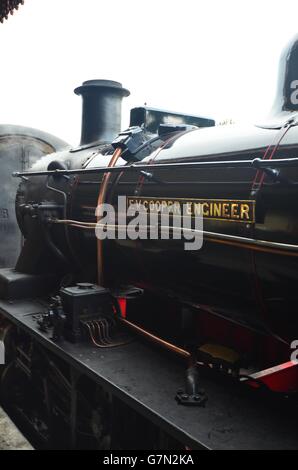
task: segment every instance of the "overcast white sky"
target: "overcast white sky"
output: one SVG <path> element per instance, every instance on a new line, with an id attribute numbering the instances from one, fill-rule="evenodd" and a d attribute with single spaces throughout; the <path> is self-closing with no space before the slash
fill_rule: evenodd
<path id="1" fill-rule="evenodd" d="M 224 0 L 82 0 L 25 0 L 25 4 L 0 27 L 1 61 L 0 90 L 0 122 L 36 127 L 52 133 L 74 145 L 79 142 L 81 118 L 81 99 L 73 94 L 73 89 L 85 80 L 99 78 L 112 79 L 120 82 L 131 91 L 131 96 L 123 101 L 123 127 L 127 126 L 129 109 L 142 104 L 185 112 L 208 115 L 217 119 L 232 118 L 238 122 L 256 120 L 270 109 L 275 90 L 278 60 L 282 48 L 292 36 L 298 32 L 298 0 L 257 0 L 244 1 Z"/>

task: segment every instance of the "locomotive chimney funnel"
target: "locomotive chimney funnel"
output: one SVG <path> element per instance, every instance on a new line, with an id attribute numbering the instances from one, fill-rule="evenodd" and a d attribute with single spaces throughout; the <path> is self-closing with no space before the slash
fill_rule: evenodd
<path id="1" fill-rule="evenodd" d="M 271 112 L 271 116 L 283 116 L 298 111 L 298 35 L 296 35 L 284 49 L 280 59 L 277 91 L 275 101 Z"/>
<path id="2" fill-rule="evenodd" d="M 123 97 L 129 96 L 130 92 L 127 89 L 123 88 L 121 83 L 108 80 L 90 80 L 85 82 L 73 91 L 78 95 L 81 95 L 83 100 L 82 115 L 81 140 L 80 143 L 81 146 L 90 144 L 94 142 L 110 142 L 116 137 L 120 130 L 121 124 L 121 106 Z"/>

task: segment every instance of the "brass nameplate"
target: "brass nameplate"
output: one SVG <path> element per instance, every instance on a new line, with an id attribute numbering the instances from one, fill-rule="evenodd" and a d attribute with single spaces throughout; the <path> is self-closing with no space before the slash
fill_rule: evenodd
<path id="1" fill-rule="evenodd" d="M 194 217 L 203 215 L 203 217 L 207 219 L 227 221 L 240 222 L 253 224 L 255 221 L 255 201 L 247 200 L 213 199 L 167 198 L 157 197 L 127 197 L 127 207 L 134 206 L 136 209 L 142 206 L 146 212 L 161 213 L 167 213 L 175 215 L 181 215 Z"/>

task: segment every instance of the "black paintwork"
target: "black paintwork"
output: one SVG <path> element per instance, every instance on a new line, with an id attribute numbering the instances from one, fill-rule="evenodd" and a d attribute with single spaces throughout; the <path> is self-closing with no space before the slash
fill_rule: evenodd
<path id="1" fill-rule="evenodd" d="M 297 191 L 298 175 L 297 167 L 280 168 L 280 178 L 276 180 L 256 168 L 241 165 L 204 168 L 194 171 L 188 167 L 158 170 L 158 164 L 165 163 L 247 160 L 264 159 L 284 159 L 298 157 L 298 133 L 296 107 L 289 104 L 292 91 L 291 85 L 294 71 L 298 69 L 297 40 L 296 38 L 281 60 L 281 83 L 278 90 L 276 105 L 270 119 L 262 126 L 242 128 L 235 126 L 200 129 L 173 136 L 165 143 L 158 142 L 159 152 L 153 151 L 141 163 L 154 163 L 154 182 L 135 172 L 111 176 L 106 201 L 116 204 L 118 195 L 152 198 L 185 198 L 247 200 L 254 201 L 256 206 L 256 221 L 250 224 L 204 218 L 204 231 L 212 233 L 252 240 L 242 247 L 235 243 L 226 244 L 206 235 L 202 250 L 186 252 L 183 248 L 183 242 L 170 240 L 127 240 L 105 241 L 103 247 L 105 278 L 108 283 L 128 282 L 162 290 L 166 296 L 170 290 L 181 301 L 190 301 L 200 307 L 207 307 L 216 313 L 252 328 L 266 329 L 286 339 L 296 339 L 298 333 L 297 300 L 297 256 L 291 252 L 268 250 L 266 244 L 256 249 L 253 240 L 297 245 L 298 237 Z M 68 177 L 34 176 L 22 185 L 21 194 L 24 201 L 61 203 L 67 198 L 66 211 L 55 216 L 86 222 L 95 222 L 95 211 L 102 174 L 90 173 Z M 94 232 L 77 228 L 51 227 L 51 239 L 72 264 L 78 279 L 96 282 L 96 241 Z M 23 234 L 30 231 L 32 235 L 27 237 L 27 247 L 17 266 L 20 270 L 33 272 L 44 267 L 45 251 L 47 258 L 47 269 L 56 270 L 58 262 L 40 242 L 42 238 L 38 221 L 18 212 Z M 67 152 L 45 157 L 33 167 L 33 171 L 47 170 L 49 162 L 58 159 L 70 169 L 101 167 L 107 165 L 111 157 L 111 149 L 99 145 L 72 153 Z M 65 193 L 54 192 L 53 187 Z M 31 261 L 34 252 L 35 264 Z"/>
<path id="2" fill-rule="evenodd" d="M 188 252 L 183 250 L 183 242 L 177 241 L 124 240 L 104 242 L 104 249 L 106 280 L 111 283 L 126 282 L 173 291 L 180 300 L 189 300 L 198 305 L 213 308 L 217 313 L 254 328 L 272 330 L 278 335 L 295 338 L 297 323 L 292 307 L 296 301 L 295 291 L 297 258 L 214 243 L 206 239 L 201 250 Z M 253 167 L 215 168 L 205 168 L 195 171 L 187 168 L 172 170 L 158 170 L 158 163 L 234 160 L 263 158 L 268 147 L 273 146 L 281 134 L 279 129 L 248 128 L 244 129 L 219 127 L 194 131 L 176 136 L 169 144 L 162 148 L 154 162 L 156 166 L 154 177 L 168 184 L 149 181 L 136 174 L 113 175 L 109 197 L 116 204 L 118 195 L 139 196 L 166 198 L 185 198 L 251 200 L 256 201 L 256 224 L 249 224 L 205 219 L 204 231 L 246 238 L 292 244 L 296 244 L 297 236 L 296 225 L 292 222 L 296 212 L 296 182 L 298 175 L 296 168 L 281 168 L 282 173 L 292 184 L 279 184 L 266 176 L 264 184 L 253 193 L 253 183 L 258 170 Z M 68 180 L 50 177 L 51 185 L 68 193 L 67 219 L 95 222 L 95 209 L 101 176 L 87 174 L 72 177 Z M 75 228 L 68 228 L 68 235 L 73 259 L 80 279 L 96 282 L 96 241 L 94 232 Z M 46 177 L 33 177 L 25 186 L 25 198 L 37 201 L 54 201 L 61 204 L 61 196 L 43 188 Z M 287 158 L 298 156 L 298 128 L 294 126 L 288 129 L 275 153 L 274 158 Z M 74 153 L 69 168 L 103 166 L 111 156 L 92 155 L 96 151 L 90 149 Z M 63 231 L 52 228 L 53 237 L 58 246 L 71 257 L 67 240 L 63 240 Z M 49 161 L 58 156 L 48 156 L 34 167 L 39 170 L 46 167 Z M 60 155 L 60 161 L 69 159 L 69 153 Z M 151 163 L 150 155 L 142 163 Z"/>
<path id="3" fill-rule="evenodd" d="M 83 85 L 75 89 L 75 93 L 82 96 L 83 102 L 82 113 L 81 146 L 85 146 L 94 142 L 109 142 L 115 138 L 120 130 L 121 122 L 121 105 L 123 96 L 129 96 L 130 92 L 122 87 L 122 85 L 118 82 L 107 80 L 91 80 L 83 82 Z"/>
<path id="4" fill-rule="evenodd" d="M 149 133 L 157 134 L 159 130 L 159 126 L 169 124 L 183 125 L 184 124 L 192 126 L 201 127 L 210 127 L 215 125 L 215 120 L 200 116 L 193 116 L 186 114 L 157 109 L 144 106 L 142 107 L 133 108 L 130 113 L 130 126 L 143 126 Z"/>
<path id="5" fill-rule="evenodd" d="M 287 401 L 251 390 L 244 385 L 238 385 L 231 379 L 222 379 L 217 375 L 202 374 L 199 382 L 209 396 L 206 408 L 198 408 L 178 406 L 174 399 L 177 389 L 183 386 L 183 376 L 184 364 L 166 355 L 137 339 L 131 344 L 114 349 L 100 350 L 86 344 L 73 344 L 67 341 L 56 344 L 51 340 L 51 333 L 42 332 L 33 317 L 48 308 L 44 301 L 31 300 L 10 302 L 0 301 L 0 311 L 2 315 L 29 335 L 46 350 L 65 360 L 76 372 L 86 375 L 113 395 L 113 404 L 116 398 L 128 405 L 131 418 L 133 410 L 179 441 L 192 449 L 261 449 L 279 449 L 283 450 L 297 449 L 297 411 L 291 400 Z M 121 422 L 120 429 L 124 426 Z"/>

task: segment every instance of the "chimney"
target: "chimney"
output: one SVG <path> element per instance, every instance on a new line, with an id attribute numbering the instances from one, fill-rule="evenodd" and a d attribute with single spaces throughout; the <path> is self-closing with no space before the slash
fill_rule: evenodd
<path id="1" fill-rule="evenodd" d="M 122 98 L 131 95 L 127 89 L 123 88 L 121 83 L 108 80 L 87 80 L 82 85 L 74 90 L 77 95 L 81 95 L 83 100 L 82 115 L 81 140 L 80 143 L 81 147 L 98 141 L 108 143 L 112 141 L 119 133 L 121 125 L 121 110 Z"/>
<path id="2" fill-rule="evenodd" d="M 275 101 L 271 112 L 271 116 L 277 116 L 298 111 L 298 35 L 296 35 L 283 50 L 280 60 L 279 67 L 277 91 Z"/>

